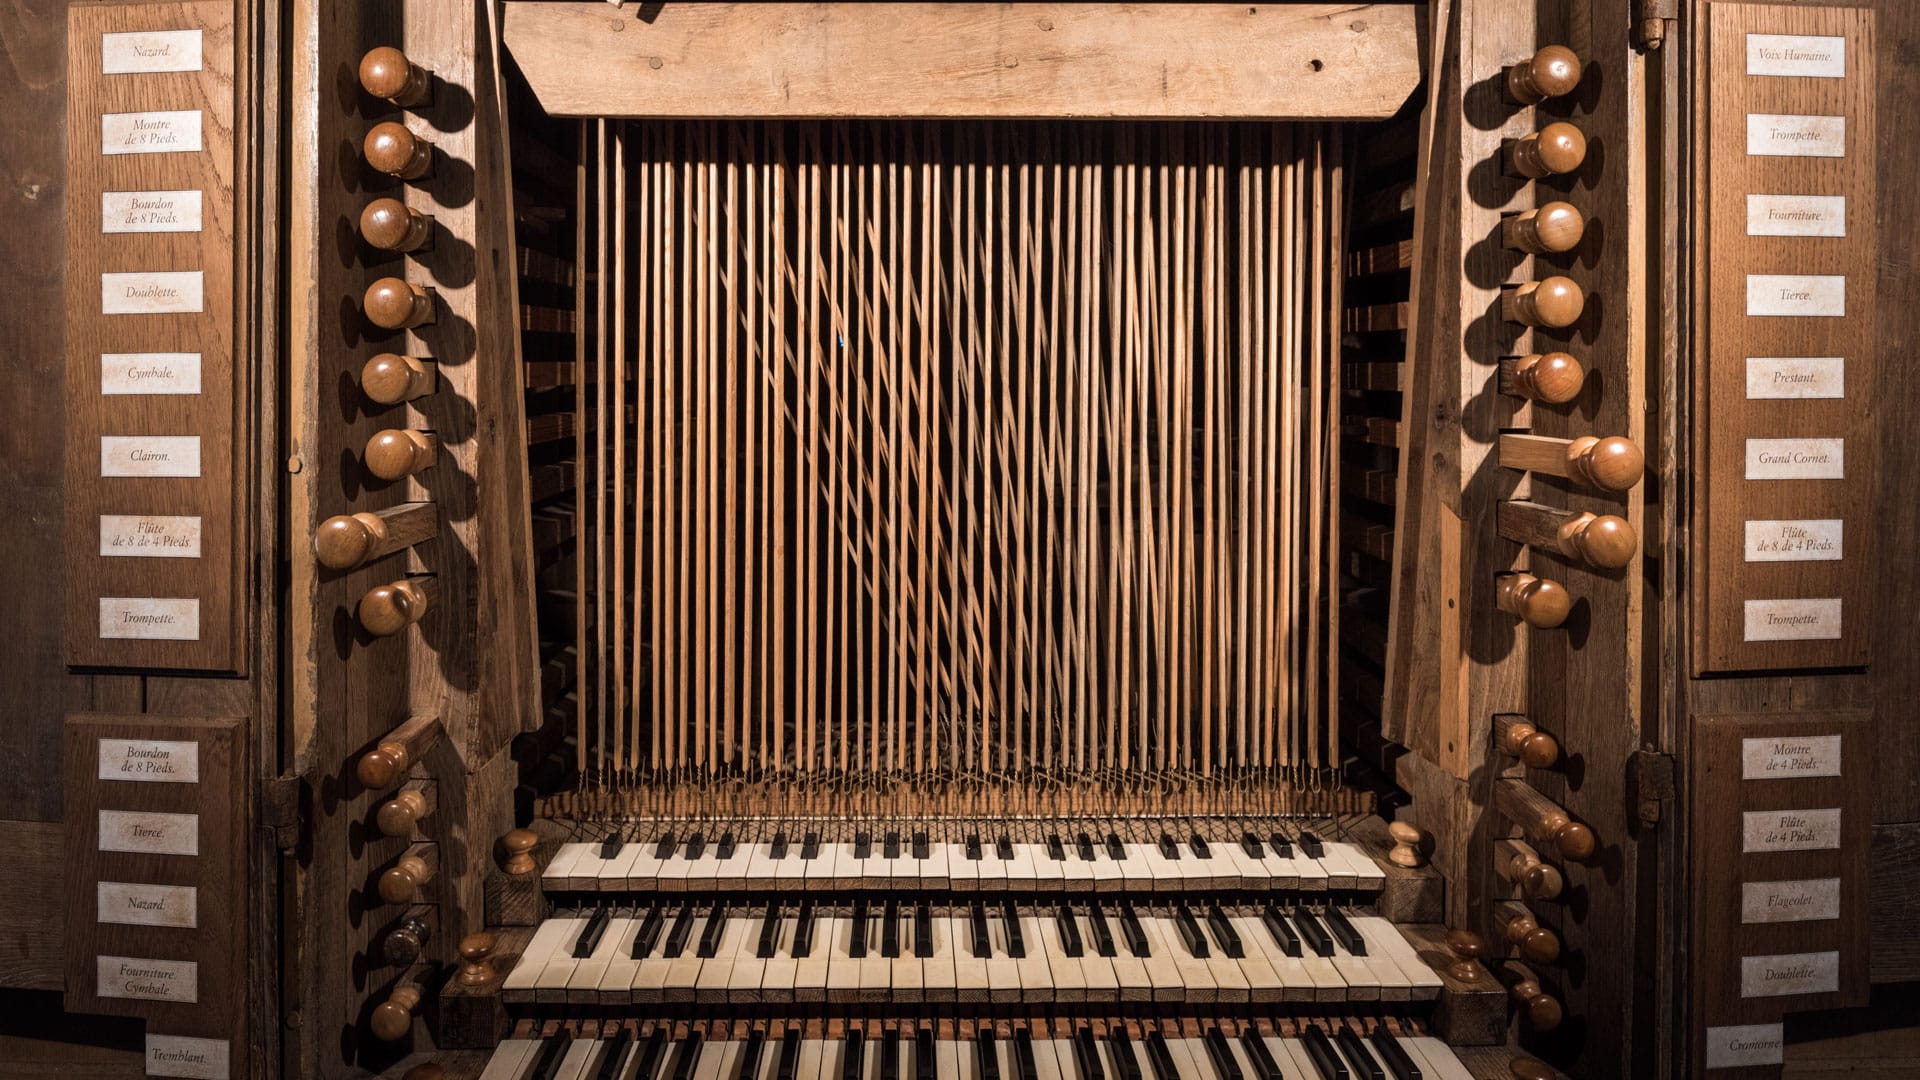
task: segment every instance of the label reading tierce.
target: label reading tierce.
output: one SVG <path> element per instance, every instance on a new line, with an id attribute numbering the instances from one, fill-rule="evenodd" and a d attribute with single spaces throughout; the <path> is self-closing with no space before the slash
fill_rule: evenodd
<path id="1" fill-rule="evenodd" d="M 112 924 L 195 928 L 197 924 L 197 888 L 190 886 L 175 886 L 99 881 L 97 885 L 97 918 L 99 922 Z"/>
<path id="2" fill-rule="evenodd" d="M 1815 599 L 1780 599 L 1748 600 L 1743 603 L 1744 641 L 1838 640 L 1842 635 L 1842 600 L 1838 598 L 1819 598 Z"/>
<path id="3" fill-rule="evenodd" d="M 194 72 L 202 70 L 203 34 L 199 29 L 180 30 L 151 30 L 102 34 L 102 75 L 139 73 Z"/>
<path id="4" fill-rule="evenodd" d="M 1835 36 L 1782 35 L 1748 33 L 1746 37 L 1746 74 L 1753 76 L 1842 78 L 1846 76 L 1845 37 Z"/>
<path id="5" fill-rule="evenodd" d="M 100 555 L 106 557 L 200 558 L 201 554 L 201 518 L 197 516 L 102 515 L 100 519 Z"/>
<path id="6" fill-rule="evenodd" d="M 1841 809 L 1837 808 L 1750 811 L 1743 814 L 1743 853 L 1765 853 L 1828 850 L 1837 850 L 1840 846 Z"/>
<path id="7" fill-rule="evenodd" d="M 1769 997 L 1832 992 L 1838 990 L 1839 954 L 1836 950 L 1818 952 L 1742 957 L 1741 962 L 1741 997 Z"/>
<path id="8" fill-rule="evenodd" d="M 1759 1067 L 1783 1064 L 1783 1024 L 1770 1024 L 1709 1027 L 1706 1033 L 1706 1068 L 1713 1069 Z"/>
<path id="9" fill-rule="evenodd" d="M 1750 316 L 1793 317 L 1843 317 L 1846 313 L 1846 279 L 1844 275 L 1807 275 L 1749 274 L 1746 278 L 1746 313 Z"/>
<path id="10" fill-rule="evenodd" d="M 97 996 L 104 997 L 197 1003 L 197 962 L 149 959 L 102 955 L 97 957 Z"/>
<path id="11" fill-rule="evenodd" d="M 102 232 L 108 234 L 198 232 L 202 230 L 202 192 L 198 190 L 162 190 L 158 191 L 107 191 L 102 193 Z"/>
<path id="12" fill-rule="evenodd" d="M 98 850 L 105 852 L 125 852 L 193 856 L 198 854 L 199 814 L 100 810 Z"/>
<path id="13" fill-rule="evenodd" d="M 105 273 L 101 274 L 101 312 L 105 315 L 190 314 L 204 312 L 204 271 L 151 271 L 147 272 Z"/>
<path id="14" fill-rule="evenodd" d="M 1747 154 L 1753 156 L 1845 157 L 1845 116 L 1833 116 L 1771 114 L 1748 114 L 1747 119 Z"/>
<path id="15" fill-rule="evenodd" d="M 231 1073 L 229 1040 L 164 1035 L 149 1033 L 146 1037 L 146 1076 L 184 1078 L 188 1080 L 229 1080 Z"/>
<path id="16" fill-rule="evenodd" d="M 1838 561 L 1843 558 L 1843 521 L 1839 519 L 1802 519 L 1798 520 L 1750 520 L 1745 523 L 1745 562 Z"/>
<path id="17" fill-rule="evenodd" d="M 1748 357 L 1746 363 L 1746 397 L 1751 400 L 1772 399 L 1835 399 L 1844 397 L 1844 357 Z"/>
<path id="18" fill-rule="evenodd" d="M 98 742 L 98 780 L 176 783 L 199 783 L 199 743 L 192 740 L 164 740 L 113 738 L 101 738 Z"/>
<path id="19" fill-rule="evenodd" d="M 199 600 L 189 598 L 104 597 L 99 599 L 98 624 L 99 637 L 103 639 L 133 639 L 199 641 Z"/>
<path id="20" fill-rule="evenodd" d="M 1745 478 L 1749 480 L 1805 480 L 1844 479 L 1844 440 L 1837 438 L 1810 438 L 1766 439 L 1752 438 L 1745 441 L 1746 461 Z"/>
<path id="21" fill-rule="evenodd" d="M 1834 734 L 1743 738 L 1742 743 L 1742 780 L 1797 779 L 1816 777 L 1837 777 L 1841 775 L 1842 735 Z"/>
<path id="22" fill-rule="evenodd" d="M 196 152 L 203 150 L 202 131 L 202 114 L 200 110 L 103 114 L 101 119 L 102 155 Z"/>

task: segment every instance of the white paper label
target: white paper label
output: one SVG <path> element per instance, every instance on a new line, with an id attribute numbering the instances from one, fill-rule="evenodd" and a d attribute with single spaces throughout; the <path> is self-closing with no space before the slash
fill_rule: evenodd
<path id="1" fill-rule="evenodd" d="M 1788 779 L 1841 776 L 1842 735 L 1835 734 L 1816 736 L 1793 736 L 1746 738 L 1742 740 L 1743 780 Z"/>
<path id="2" fill-rule="evenodd" d="M 198 190 L 167 190 L 163 191 L 108 191 L 102 193 L 102 233 L 159 233 L 198 232 L 202 230 L 202 192 Z"/>
<path id="3" fill-rule="evenodd" d="M 1844 479 L 1844 440 L 1837 438 L 1809 439 L 1746 439 L 1746 480 L 1760 480 Z"/>
<path id="4" fill-rule="evenodd" d="M 1744 882 L 1742 894 L 1742 922 L 1747 924 L 1833 920 L 1840 916 L 1840 878 L 1825 878 L 1779 881 Z"/>
<path id="5" fill-rule="evenodd" d="M 1748 811 L 1743 814 L 1743 853 L 1766 853 L 1823 850 L 1837 850 L 1840 846 L 1841 809 L 1836 808 L 1825 809 Z"/>
<path id="6" fill-rule="evenodd" d="M 103 738 L 98 741 L 98 780 L 176 783 L 197 783 L 199 779 L 198 741 L 189 740 L 160 740 Z"/>
<path id="7" fill-rule="evenodd" d="M 101 311 L 106 315 L 201 313 L 204 309 L 204 273 L 200 271 L 103 273 L 101 277 Z"/>
<path id="8" fill-rule="evenodd" d="M 191 886 L 175 886 L 99 881 L 97 885 L 97 918 L 100 923 L 188 928 L 197 927 L 197 889 Z"/>
<path id="9" fill-rule="evenodd" d="M 1796 599 L 1750 600 L 1744 602 L 1744 641 L 1833 640 L 1842 637 L 1842 600 L 1838 598 Z"/>
<path id="10" fill-rule="evenodd" d="M 1835 399 L 1844 397 L 1844 359 L 1840 357 L 1749 357 L 1746 362 L 1746 395 L 1748 399 Z"/>
<path id="11" fill-rule="evenodd" d="M 1763 194 L 1747 194 L 1747 234 L 1751 236 L 1822 237 L 1844 237 L 1846 233 L 1846 196 Z"/>
<path id="12" fill-rule="evenodd" d="M 1841 116 L 1826 116 L 1763 114 L 1748 114 L 1747 119 L 1747 153 L 1752 156 L 1845 157 L 1845 118 Z"/>
<path id="13" fill-rule="evenodd" d="M 102 515 L 100 519 L 100 556 L 108 557 L 200 558 L 201 553 L 201 517 L 194 516 Z"/>
<path id="14" fill-rule="evenodd" d="M 1748 33 L 1746 37 L 1746 74 L 1753 76 L 1789 76 L 1831 78 L 1843 78 L 1846 74 L 1844 36 L 1773 35 Z"/>
<path id="15" fill-rule="evenodd" d="M 1745 522 L 1745 560 L 1749 562 L 1838 561 L 1843 558 L 1843 521 L 1839 519 L 1804 519 L 1800 520 L 1754 520 Z"/>
<path id="16" fill-rule="evenodd" d="M 199 599 L 155 598 L 100 598 L 99 603 L 99 637 L 103 639 L 131 639 L 199 641 Z"/>
<path id="17" fill-rule="evenodd" d="M 146 1076 L 184 1078 L 188 1080 L 229 1080 L 231 1074 L 229 1041 L 225 1040 L 150 1034 L 146 1035 Z"/>
<path id="18" fill-rule="evenodd" d="M 1706 1068 L 1711 1069 L 1757 1067 L 1783 1064 L 1783 1024 L 1770 1024 L 1709 1027 L 1706 1033 Z"/>
<path id="19" fill-rule="evenodd" d="M 97 957 L 97 972 L 98 996 L 104 997 L 183 1002 L 190 1003 L 197 1002 L 197 963 L 190 961 L 145 959 L 103 955 Z"/>
<path id="20" fill-rule="evenodd" d="M 190 813 L 170 813 L 100 810 L 99 815 L 99 851 L 107 851 L 173 855 L 198 855 L 198 815 Z"/>
<path id="21" fill-rule="evenodd" d="M 141 435 L 137 436 L 102 436 L 100 440 L 100 476 L 105 477 L 200 477 L 200 436 L 157 436 Z"/>
<path id="22" fill-rule="evenodd" d="M 104 155 L 193 152 L 202 150 L 202 114 L 200 110 L 167 111 L 107 114 L 101 117 L 102 151 Z"/>
<path id="23" fill-rule="evenodd" d="M 1748 274 L 1746 280 L 1746 313 L 1750 316 L 1811 317 L 1841 317 L 1845 315 L 1845 291 L 1846 279 L 1844 275 L 1776 275 Z"/>
<path id="24" fill-rule="evenodd" d="M 101 355 L 101 392 L 105 395 L 198 395 L 201 391 L 201 353 L 106 353 Z"/>
<path id="25" fill-rule="evenodd" d="M 1768 997 L 1832 992 L 1838 989 L 1839 952 L 1835 951 L 1743 957 L 1741 961 L 1741 992 L 1743 997 Z"/>
<path id="26" fill-rule="evenodd" d="M 102 33 L 102 73 L 107 75 L 137 73 L 193 72 L 202 70 L 202 31 L 197 29 L 183 30 L 160 30 Z"/>

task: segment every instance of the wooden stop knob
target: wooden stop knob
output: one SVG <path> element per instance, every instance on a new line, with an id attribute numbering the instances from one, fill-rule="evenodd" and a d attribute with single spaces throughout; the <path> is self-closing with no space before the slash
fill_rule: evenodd
<path id="1" fill-rule="evenodd" d="M 422 619 L 431 607 L 433 596 L 432 588 L 427 582 L 432 579 L 405 579 L 376 587 L 363 595 L 357 607 L 357 618 L 363 628 L 373 636 L 389 636 Z"/>
<path id="2" fill-rule="evenodd" d="M 1584 367 L 1567 352 L 1555 351 L 1543 354 L 1530 354 L 1513 361 L 1508 386 L 1510 391 L 1531 400 L 1553 404 L 1567 403 L 1578 397 L 1584 384 Z"/>
<path id="3" fill-rule="evenodd" d="M 1551 963 L 1557 961 L 1561 954 L 1561 941 L 1554 932 L 1539 925 L 1530 913 L 1511 918 L 1506 925 L 1505 932 L 1508 942 L 1518 948 L 1526 960 L 1537 963 Z"/>
<path id="4" fill-rule="evenodd" d="M 1395 844 L 1389 853 L 1389 861 L 1396 865 L 1409 868 L 1417 868 L 1425 862 L 1420 848 L 1425 838 L 1424 833 L 1418 827 L 1403 821 L 1395 821 L 1388 824 L 1388 831 Z"/>
<path id="5" fill-rule="evenodd" d="M 1558 1072 L 1551 1065 L 1531 1057 L 1521 1056 L 1510 1060 L 1509 1071 L 1514 1080 L 1558 1080 Z"/>
<path id="6" fill-rule="evenodd" d="M 497 945 L 496 935 L 488 932 L 480 932 L 463 937 L 458 946 L 463 962 L 459 975 L 460 983 L 467 986 L 484 985 L 491 982 L 497 977 L 489 959 Z"/>
<path id="7" fill-rule="evenodd" d="M 380 172 L 405 180 L 420 179 L 428 173 L 432 160 L 432 147 L 430 142 L 414 134 L 400 123 L 388 121 L 374 125 L 363 140 L 363 155 L 370 166 Z"/>
<path id="8" fill-rule="evenodd" d="M 428 807 L 425 796 L 421 791 L 412 789 L 399 792 L 390 800 L 380 806 L 376 813 L 376 824 L 382 834 L 393 837 L 403 837 L 411 835 L 418 820 L 426 814 Z"/>
<path id="9" fill-rule="evenodd" d="M 363 297 L 363 306 L 366 318 L 376 326 L 389 331 L 412 328 L 430 321 L 433 315 L 432 297 L 424 288 L 399 278 L 386 277 L 377 280 L 368 287 Z"/>
<path id="10" fill-rule="evenodd" d="M 1457 957 L 1447 972 L 1459 982 L 1474 982 L 1485 974 L 1479 963 L 1486 950 L 1485 941 L 1476 933 L 1463 929 L 1449 930 L 1446 939 L 1448 947 Z"/>
<path id="11" fill-rule="evenodd" d="M 381 479 L 392 481 L 423 471 L 433 465 L 437 454 L 437 437 L 432 433 L 409 429 L 386 429 L 377 433 L 368 441 L 362 458 L 369 473 Z"/>
<path id="12" fill-rule="evenodd" d="M 1543 991 L 1538 982 L 1529 978 L 1520 980 L 1513 985 L 1510 991 L 1512 998 L 1521 1005 L 1529 1025 L 1538 1031 L 1545 1032 L 1555 1030 L 1565 1018 L 1560 1002 Z"/>
<path id="13" fill-rule="evenodd" d="M 413 1019 L 413 1010 L 420 1002 L 420 992 L 416 986 L 401 986 L 395 988 L 384 1002 L 374 1008 L 370 1022 L 372 1032 L 376 1038 L 385 1041 L 396 1041 L 406 1036 L 411 1030 Z"/>
<path id="14" fill-rule="evenodd" d="M 1595 838 L 1589 827 L 1579 822 L 1570 821 L 1552 831 L 1552 838 L 1563 857 L 1570 860 L 1581 861 L 1591 856 L 1596 846 Z"/>
<path id="15" fill-rule="evenodd" d="M 1501 745 L 1503 749 L 1529 767 L 1542 769 L 1549 768 L 1559 760 L 1561 751 L 1555 738 L 1526 721 L 1514 721 L 1501 732 Z"/>
<path id="16" fill-rule="evenodd" d="M 1570 614 L 1572 603 L 1571 596 L 1559 583 L 1524 572 L 1502 575 L 1497 588 L 1497 605 L 1501 610 L 1518 617 L 1531 626 L 1540 629 L 1551 629 L 1560 626 Z"/>
<path id="17" fill-rule="evenodd" d="M 382 942 L 382 954 L 387 964 L 399 967 L 408 967 L 418 960 L 431 935 L 431 928 L 424 920 L 409 915 L 386 935 Z"/>
<path id="18" fill-rule="evenodd" d="M 1577 283 L 1563 276 L 1555 275 L 1540 281 L 1524 283 L 1503 294 L 1504 313 L 1508 320 L 1531 327 L 1564 328 L 1578 321 L 1584 309 L 1584 292 Z"/>
<path id="19" fill-rule="evenodd" d="M 1640 481 L 1646 467 L 1643 452 L 1630 440 L 1621 436 L 1596 437 L 1584 436 L 1570 441 L 1567 447 L 1567 476 L 1582 485 L 1609 491 L 1627 491 Z"/>
<path id="20" fill-rule="evenodd" d="M 1563 201 L 1554 201 L 1507 219 L 1503 224 L 1503 239 L 1508 247 L 1538 255 L 1564 253 L 1576 247 L 1584 235 L 1584 217 L 1577 208 Z"/>
<path id="21" fill-rule="evenodd" d="M 1615 515 L 1597 515 L 1586 512 L 1568 519 L 1560 528 L 1560 546 L 1563 552 L 1592 566 L 1607 569 L 1619 569 L 1628 565 L 1637 551 L 1637 533 L 1626 520 Z"/>
<path id="22" fill-rule="evenodd" d="M 410 766 L 410 756 L 405 744 L 395 741 L 385 741 L 361 757 L 356 767 L 356 777 L 364 788 L 371 790 L 383 790 L 393 784 Z"/>
<path id="23" fill-rule="evenodd" d="M 367 397 L 378 404 L 391 405 L 418 398 L 434 390 L 437 374 L 434 365 L 419 357 L 390 353 L 379 353 L 370 358 L 362 368 L 360 386 Z"/>
<path id="24" fill-rule="evenodd" d="M 509 855 L 504 865 L 505 873 L 516 876 L 531 873 L 535 868 L 535 863 L 531 853 L 538 842 L 538 835 L 529 829 L 515 829 L 505 834 L 502 842 Z"/>
<path id="25" fill-rule="evenodd" d="M 363 239 L 375 249 L 392 252 L 408 252 L 419 249 L 431 234 L 431 219 L 396 199 L 383 197 L 368 204 L 360 215 L 359 226 Z"/>
<path id="26" fill-rule="evenodd" d="M 370 50 L 363 56 L 358 69 L 359 81 L 367 93 L 403 107 L 419 104 L 425 100 L 431 87 L 427 72 L 412 62 L 398 49 L 382 46 Z"/>
<path id="27" fill-rule="evenodd" d="M 425 860 L 418 856 L 409 854 L 401 857 L 394 866 L 383 872 L 377 883 L 377 891 L 382 900 L 390 904 L 408 903 L 413 900 L 420 886 L 431 878 L 431 869 Z"/>
<path id="28" fill-rule="evenodd" d="M 1523 895 L 1533 900 L 1551 900 L 1558 897 L 1564 887 L 1564 878 L 1558 869 L 1552 865 L 1536 861 L 1521 869 L 1517 876 L 1517 883 Z"/>
<path id="29" fill-rule="evenodd" d="M 1569 173 L 1579 168 L 1584 161 L 1587 149 L 1586 137 L 1578 128 L 1567 122 L 1553 122 L 1538 132 L 1528 134 L 1511 144 L 1509 160 L 1511 171 L 1523 177 L 1538 180 L 1549 176 Z"/>
<path id="30" fill-rule="evenodd" d="M 1572 50 L 1560 45 L 1549 45 L 1541 48 L 1531 58 L 1508 69 L 1506 83 L 1509 95 L 1520 104 L 1534 105 L 1552 97 L 1563 96 L 1576 88 L 1582 75 L 1579 57 Z"/>
<path id="31" fill-rule="evenodd" d="M 386 522 L 374 513 L 360 512 L 349 515 L 337 515 L 324 521 L 316 531 L 313 543 L 316 557 L 321 564 L 332 569 L 349 569 L 360 565 L 389 537 Z"/>

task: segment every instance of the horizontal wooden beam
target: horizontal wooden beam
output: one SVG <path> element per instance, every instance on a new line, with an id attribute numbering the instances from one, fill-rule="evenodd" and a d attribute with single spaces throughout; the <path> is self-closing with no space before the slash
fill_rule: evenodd
<path id="1" fill-rule="evenodd" d="M 510 0 L 505 6 L 503 40 L 546 111 L 553 115 L 617 117 L 801 117 L 1347 119 L 1389 117 L 1408 99 L 1420 77 L 1423 3 L 1299 4 L 671 3 L 643 20 L 648 7 L 613 9 L 602 0 L 563 3 Z"/>

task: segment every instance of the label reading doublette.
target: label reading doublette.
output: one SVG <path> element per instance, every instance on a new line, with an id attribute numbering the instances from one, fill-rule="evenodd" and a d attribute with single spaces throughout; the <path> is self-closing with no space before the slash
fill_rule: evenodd
<path id="1" fill-rule="evenodd" d="M 140 73 L 195 72 L 203 69 L 203 32 L 198 29 L 181 30 L 152 30 L 101 34 L 102 74 L 109 75 Z"/>
<path id="2" fill-rule="evenodd" d="M 1843 317 L 1846 313 L 1846 279 L 1844 275 L 1749 274 L 1746 278 L 1746 313 L 1750 316 L 1779 317 Z"/>
<path id="3" fill-rule="evenodd" d="M 1821 598 L 1816 599 L 1773 599 L 1745 601 L 1743 607 L 1744 639 L 1748 641 L 1838 640 L 1842 632 L 1842 598 Z"/>
<path id="4" fill-rule="evenodd" d="M 1836 877 L 1777 881 L 1747 881 L 1742 885 L 1742 922 L 1747 924 L 1830 920 L 1839 918 L 1841 881 Z"/>
<path id="5" fill-rule="evenodd" d="M 1832 992 L 1839 988 L 1839 953 L 1835 951 L 1742 957 L 1741 962 L 1741 997 L 1765 997 L 1799 995 Z"/>
<path id="6" fill-rule="evenodd" d="M 1753 438 L 1745 441 L 1746 463 L 1745 478 L 1749 480 L 1819 480 L 1844 478 L 1844 440 L 1837 438 Z"/>
<path id="7" fill-rule="evenodd" d="M 1745 523 L 1745 562 L 1838 561 L 1843 558 L 1843 521 L 1836 519 L 1802 519 L 1798 520 L 1750 520 Z"/>
<path id="8" fill-rule="evenodd" d="M 1751 400 L 1774 399 L 1831 399 L 1845 397 L 1845 363 L 1842 357 L 1749 357 L 1746 361 L 1746 397 Z"/>
<path id="9" fill-rule="evenodd" d="M 168 111 L 106 114 L 101 115 L 102 155 L 165 153 L 197 153 L 203 149 L 201 110 Z"/>
<path id="10" fill-rule="evenodd" d="M 200 232 L 202 228 L 202 192 L 198 190 L 162 190 L 158 191 L 108 191 L 102 193 L 102 232 L 107 234 Z"/>
<path id="11" fill-rule="evenodd" d="M 1840 849 L 1841 811 L 1838 807 L 1825 809 L 1748 811 L 1742 815 L 1743 853 L 1765 853 Z"/>
<path id="12" fill-rule="evenodd" d="M 193 928 L 197 926 L 197 889 L 191 886 L 176 886 L 100 881 L 97 885 L 97 918 L 99 922 L 113 924 Z"/>
<path id="13" fill-rule="evenodd" d="M 229 1040 L 173 1036 L 149 1033 L 146 1037 L 146 1075 L 154 1077 L 184 1078 L 188 1080 L 229 1080 L 232 1071 Z"/>
<path id="14" fill-rule="evenodd" d="M 1747 154 L 1756 156 L 1845 157 L 1846 119 L 1842 116 L 1763 114 L 1748 114 L 1747 119 Z"/>
<path id="15" fill-rule="evenodd" d="M 1745 35 L 1746 55 L 1746 74 L 1751 76 L 1844 78 L 1846 74 L 1846 39 L 1840 36 L 1785 35 L 1750 33 Z"/>
<path id="16" fill-rule="evenodd" d="M 199 854 L 199 814 L 101 810 L 99 814 L 99 851 L 108 851 L 190 856 Z"/>
<path id="17" fill-rule="evenodd" d="M 176 783 L 198 783 L 200 778 L 199 744 L 195 741 L 112 738 L 101 738 L 98 745 L 98 780 Z"/>
<path id="18" fill-rule="evenodd" d="M 1783 1024 L 1770 1024 L 1709 1027 L 1706 1033 L 1706 1068 L 1713 1069 L 1759 1067 L 1783 1064 Z"/>
<path id="19" fill-rule="evenodd" d="M 1834 734 L 1746 738 L 1742 739 L 1742 776 L 1743 780 L 1798 779 L 1814 777 L 1837 777 L 1841 775 L 1842 735 Z"/>
<path id="20" fill-rule="evenodd" d="M 102 515 L 100 522 L 100 555 L 107 557 L 198 558 L 201 554 L 202 519 L 196 516 Z"/>
<path id="21" fill-rule="evenodd" d="M 102 955 L 97 958 L 98 997 L 194 1003 L 198 1000 L 197 963 L 190 961 L 149 959 Z"/>
<path id="22" fill-rule="evenodd" d="M 105 273 L 101 274 L 101 312 L 105 315 L 193 314 L 204 311 L 204 271 L 151 271 L 147 272 Z"/>
<path id="23" fill-rule="evenodd" d="M 1757 194 L 1749 193 L 1747 197 L 1747 234 L 1751 236 L 1842 237 L 1846 234 L 1846 197 L 1842 195 L 1813 195 Z"/>

